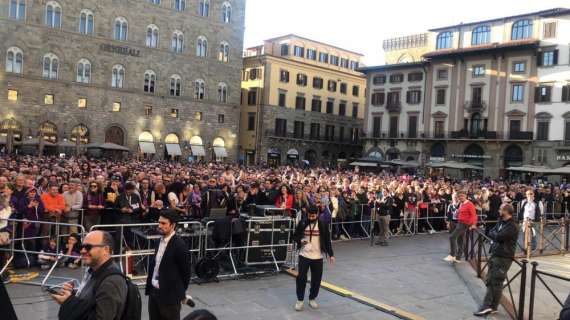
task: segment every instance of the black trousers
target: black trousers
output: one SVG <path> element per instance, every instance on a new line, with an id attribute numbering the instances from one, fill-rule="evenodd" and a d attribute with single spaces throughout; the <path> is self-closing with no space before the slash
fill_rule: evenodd
<path id="1" fill-rule="evenodd" d="M 157 298 L 158 290 L 152 288 L 149 297 L 148 304 L 149 320 L 180 320 L 181 303 L 167 305 L 159 303 Z"/>
<path id="2" fill-rule="evenodd" d="M 492 256 L 488 263 L 488 273 L 486 281 L 486 285 L 487 289 L 483 304 L 487 307 L 490 307 L 496 310 L 500 302 L 501 296 L 502 296 L 503 284 L 508 275 L 508 271 L 513 261 L 513 258 L 508 258 L 498 257 Z"/>
<path id="3" fill-rule="evenodd" d="M 296 279 L 296 292 L 298 301 L 303 301 L 304 299 L 307 280 L 307 275 L 310 268 L 311 274 L 311 279 L 309 299 L 314 300 L 318 295 L 323 272 L 323 259 L 319 259 L 315 260 L 306 258 L 302 256 L 299 256 L 298 269 L 298 275 Z"/>

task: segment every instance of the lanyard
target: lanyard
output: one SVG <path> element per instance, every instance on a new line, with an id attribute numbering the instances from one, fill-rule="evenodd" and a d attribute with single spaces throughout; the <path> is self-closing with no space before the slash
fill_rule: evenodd
<path id="1" fill-rule="evenodd" d="M 312 239 L 313 233 L 316 227 L 317 227 L 318 221 L 314 222 L 316 223 L 309 223 L 309 242 L 312 242 Z"/>

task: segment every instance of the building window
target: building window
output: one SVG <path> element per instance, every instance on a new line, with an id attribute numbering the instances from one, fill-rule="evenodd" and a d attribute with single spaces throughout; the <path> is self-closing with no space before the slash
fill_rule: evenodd
<path id="1" fill-rule="evenodd" d="M 550 86 L 546 86 L 542 85 L 535 88 L 535 102 L 550 102 L 551 100 L 551 91 L 552 87 Z"/>
<path id="2" fill-rule="evenodd" d="M 536 140 L 544 141 L 548 140 L 549 132 L 549 122 L 547 121 L 537 121 L 537 131 Z"/>
<path id="3" fill-rule="evenodd" d="M 392 107 L 391 106 L 395 107 L 399 107 L 400 105 L 400 92 L 398 91 L 392 91 L 394 92 L 389 92 L 387 96 L 388 107 Z"/>
<path id="4" fill-rule="evenodd" d="M 524 98 L 524 84 L 513 84 L 512 87 L 512 96 L 511 101 L 514 102 L 523 102 Z"/>
<path id="5" fill-rule="evenodd" d="M 325 140 L 330 141 L 334 140 L 334 133 L 335 129 L 334 125 L 325 125 Z"/>
<path id="6" fill-rule="evenodd" d="M 195 91 L 194 98 L 200 100 L 204 100 L 205 96 L 205 84 L 204 80 L 200 79 L 199 79 L 195 81 Z"/>
<path id="7" fill-rule="evenodd" d="M 57 2 L 53 1 L 49 1 L 46 6 L 45 25 L 51 28 L 61 28 L 61 25 L 62 11 L 61 7 Z"/>
<path id="8" fill-rule="evenodd" d="M 288 56 L 289 54 L 289 44 L 285 43 L 284 43 L 282 45 L 281 43 L 280 50 L 281 52 L 281 56 Z"/>
<path id="9" fill-rule="evenodd" d="M 543 25 L 543 37 L 544 39 L 555 38 L 556 36 L 556 28 L 557 26 L 556 22 L 545 22 Z"/>
<path id="10" fill-rule="evenodd" d="M 199 3 L 198 8 L 198 12 L 200 16 L 207 17 L 209 16 L 210 2 L 210 0 L 200 0 Z"/>
<path id="11" fill-rule="evenodd" d="M 539 52 L 537 58 L 538 59 L 537 64 L 539 66 L 550 66 L 557 65 L 558 63 L 558 50 L 551 50 L 547 51 Z"/>
<path id="12" fill-rule="evenodd" d="M 399 83 L 403 82 L 404 77 L 403 74 L 393 74 L 391 75 L 390 76 L 390 83 Z"/>
<path id="13" fill-rule="evenodd" d="M 509 123 L 509 132 L 512 133 L 516 133 L 521 131 L 521 120 L 510 120 Z"/>
<path id="14" fill-rule="evenodd" d="M 78 63 L 77 64 L 77 68 L 76 81 L 82 83 L 90 83 L 91 67 L 91 65 L 89 61 L 85 59 L 80 59 Z"/>
<path id="15" fill-rule="evenodd" d="M 7 50 L 6 61 L 6 72 L 21 74 L 23 69 L 23 53 L 21 49 L 17 47 L 12 47 Z"/>
<path id="16" fill-rule="evenodd" d="M 173 8 L 174 6 L 174 10 L 179 11 L 184 11 L 186 8 L 186 0 L 173 0 L 172 3 Z"/>
<path id="17" fill-rule="evenodd" d="M 317 140 L 320 138 L 320 124 L 318 123 L 311 123 L 310 126 L 310 139 Z"/>
<path id="18" fill-rule="evenodd" d="M 304 56 L 304 47 L 296 46 L 294 46 L 294 54 L 296 57 L 300 57 L 303 58 Z"/>
<path id="19" fill-rule="evenodd" d="M 340 142 L 343 142 L 345 137 L 345 127 L 341 126 L 339 128 L 339 133 L 338 138 Z"/>
<path id="20" fill-rule="evenodd" d="M 53 105 L 54 103 L 54 95 L 52 94 L 48 94 L 44 95 L 44 104 L 47 105 Z"/>
<path id="21" fill-rule="evenodd" d="M 8 100 L 13 102 L 17 102 L 18 98 L 18 91 L 13 89 L 9 89 L 8 92 Z"/>
<path id="22" fill-rule="evenodd" d="M 285 70 L 281 69 L 280 72 L 280 82 L 288 83 L 289 81 L 289 72 Z"/>
<path id="23" fill-rule="evenodd" d="M 358 113 L 359 105 L 358 103 L 353 103 L 352 110 L 352 118 L 356 118 L 358 117 Z"/>
<path id="24" fill-rule="evenodd" d="M 389 122 L 389 138 L 397 138 L 398 136 L 398 131 L 399 117 L 397 116 L 391 116 Z"/>
<path id="25" fill-rule="evenodd" d="M 444 132 L 445 122 L 442 120 L 436 120 L 434 123 L 434 138 L 443 138 L 444 136 Z"/>
<path id="26" fill-rule="evenodd" d="M 227 84 L 222 82 L 218 84 L 218 102 L 223 103 L 227 103 L 229 94 L 228 93 L 228 89 Z"/>
<path id="27" fill-rule="evenodd" d="M 280 91 L 279 90 L 278 97 L 278 106 L 282 107 L 286 107 L 286 92 Z"/>
<path id="28" fill-rule="evenodd" d="M 562 86 L 562 89 L 561 102 L 570 102 L 570 84 L 569 84 Z"/>
<path id="29" fill-rule="evenodd" d="M 172 108 L 170 112 L 170 114 L 171 118 L 178 119 L 179 117 L 179 109 L 173 108 Z"/>
<path id="30" fill-rule="evenodd" d="M 295 105 L 295 109 L 298 110 L 305 110 L 305 105 L 306 101 L 304 96 L 297 96 L 296 98 Z"/>
<path id="31" fill-rule="evenodd" d="M 197 40 L 196 53 L 197 56 L 200 57 L 205 57 L 207 56 L 208 44 L 207 39 L 203 36 L 199 36 Z"/>
<path id="32" fill-rule="evenodd" d="M 248 115 L 247 126 L 247 130 L 250 131 L 254 131 L 255 129 L 255 116 L 256 116 L 254 112 L 249 112 Z"/>
<path id="33" fill-rule="evenodd" d="M 249 70 L 249 80 L 252 80 L 261 79 L 261 69 L 255 68 L 253 68 Z"/>
<path id="34" fill-rule="evenodd" d="M 146 41 L 145 43 L 147 47 L 152 48 L 156 48 L 158 47 L 159 31 L 157 26 L 155 25 L 149 25 L 148 27 L 147 25 Z"/>
<path id="35" fill-rule="evenodd" d="M 112 111 L 115 112 L 120 112 L 121 110 L 121 103 L 119 102 L 114 102 L 113 104 Z"/>
<path id="36" fill-rule="evenodd" d="M 232 9 L 231 4 L 228 2 L 224 2 L 222 6 L 222 16 L 221 18 L 223 23 L 231 23 Z"/>
<path id="37" fill-rule="evenodd" d="M 472 106 L 482 106 L 482 87 L 473 87 L 472 90 L 472 97 L 471 102 Z"/>
<path id="38" fill-rule="evenodd" d="M 302 121 L 294 121 L 294 137 L 298 139 L 302 139 L 304 136 L 304 122 Z"/>
<path id="39" fill-rule="evenodd" d="M 352 95 L 356 97 L 360 96 L 359 95 L 359 86 L 354 85 L 352 88 Z"/>
<path id="40" fill-rule="evenodd" d="M 318 89 L 322 89 L 323 87 L 323 79 L 319 77 L 313 77 L 313 88 Z"/>
<path id="41" fill-rule="evenodd" d="M 317 51 L 314 49 L 307 49 L 307 59 L 314 60 L 316 60 L 317 56 Z"/>
<path id="42" fill-rule="evenodd" d="M 336 92 L 337 88 L 337 82 L 333 80 L 328 80 L 328 84 L 327 87 L 328 91 L 332 92 Z"/>
<path id="43" fill-rule="evenodd" d="M 307 76 L 304 74 L 299 73 L 298 75 L 297 73 L 297 79 L 296 81 L 297 85 L 302 86 L 307 86 Z"/>
<path id="44" fill-rule="evenodd" d="M 318 98 L 313 98 L 311 104 L 311 110 L 312 112 L 316 112 L 321 113 L 322 111 L 322 101 Z"/>
<path id="45" fill-rule="evenodd" d="M 344 68 L 349 68 L 349 60 L 345 58 L 341 58 L 340 62 L 340 66 Z"/>
<path id="46" fill-rule="evenodd" d="M 151 70 L 147 70 L 146 72 L 145 70 L 144 80 L 144 84 L 143 91 L 147 93 L 155 93 L 156 77 L 156 76 L 155 72 Z"/>
<path id="47" fill-rule="evenodd" d="M 285 119 L 276 118 L 275 121 L 275 135 L 285 137 L 287 133 L 287 120 Z"/>
<path id="48" fill-rule="evenodd" d="M 436 41 L 436 49 L 448 49 L 452 47 L 452 40 L 453 35 L 452 32 L 442 32 L 438 34 Z"/>
<path id="49" fill-rule="evenodd" d="M 355 61 L 352 61 L 351 59 L 350 64 L 350 68 L 351 70 L 355 70 L 358 69 L 359 65 L 359 62 Z"/>
<path id="50" fill-rule="evenodd" d="M 81 11 L 80 15 L 79 28 L 79 32 L 82 34 L 89 35 L 93 35 L 94 31 L 94 16 L 92 12 L 89 10 L 85 9 Z"/>
<path id="51" fill-rule="evenodd" d="M 339 65 L 339 60 L 338 56 L 332 55 L 330 55 L 329 63 L 332 65 L 337 66 Z"/>
<path id="52" fill-rule="evenodd" d="M 421 90 L 411 90 L 406 92 L 406 101 L 407 103 L 412 105 L 415 104 L 419 104 L 421 101 Z"/>
<path id="53" fill-rule="evenodd" d="M 423 79 L 423 73 L 421 72 L 413 72 L 408 74 L 408 80 L 409 82 L 413 82 L 422 81 Z"/>
<path id="54" fill-rule="evenodd" d="M 373 77 L 373 84 L 376 85 L 381 85 L 386 83 L 386 75 L 378 75 Z"/>
<path id="55" fill-rule="evenodd" d="M 341 94 L 347 94 L 347 84 L 343 82 L 341 82 L 340 85 L 340 90 L 339 90 Z"/>
<path id="56" fill-rule="evenodd" d="M 115 19 L 114 34 L 114 39 L 120 41 L 125 41 L 127 40 L 128 28 L 128 24 L 127 20 L 123 17 L 119 17 Z"/>
<path id="57" fill-rule="evenodd" d="M 256 99 L 257 97 L 257 90 L 255 89 L 250 89 L 252 90 L 248 91 L 248 105 L 256 105 L 257 103 Z"/>
<path id="58" fill-rule="evenodd" d="M 85 98 L 79 98 L 77 104 L 78 108 L 81 108 L 82 109 L 87 107 L 87 99 Z"/>
<path id="59" fill-rule="evenodd" d="M 10 0 L 9 15 L 10 19 L 19 20 L 23 20 L 25 19 L 26 7 L 25 0 Z"/>
<path id="60" fill-rule="evenodd" d="M 342 101 L 341 101 L 339 105 L 339 116 L 346 116 L 346 102 Z"/>
<path id="61" fill-rule="evenodd" d="M 446 69 L 440 69 L 438 70 L 437 71 L 437 80 L 447 80 L 448 78 L 448 70 Z"/>
<path id="62" fill-rule="evenodd" d="M 202 121 L 203 117 L 203 113 L 201 112 L 195 112 L 194 119 L 197 121 Z"/>
<path id="63" fill-rule="evenodd" d="M 357 142 L 359 138 L 359 128 L 352 128 L 351 131 L 351 141 L 353 142 Z"/>
<path id="64" fill-rule="evenodd" d="M 180 53 L 183 52 L 184 44 L 184 37 L 182 32 L 176 29 L 173 33 L 171 41 L 171 50 L 176 53 Z"/>
<path id="65" fill-rule="evenodd" d="M 486 44 L 490 42 L 490 36 L 491 30 L 490 26 L 486 25 L 482 26 L 477 26 L 477 27 L 473 29 L 472 34 L 471 44 L 473 45 L 477 45 Z"/>
<path id="66" fill-rule="evenodd" d="M 418 117 L 414 115 L 415 116 L 409 116 L 408 123 L 408 138 L 417 138 L 417 129 Z"/>
<path id="67" fill-rule="evenodd" d="M 375 116 L 373 117 L 372 130 L 372 134 L 373 138 L 380 138 L 381 136 L 381 127 L 382 117 L 380 116 Z"/>
<path id="68" fill-rule="evenodd" d="M 485 66 L 483 65 L 475 65 L 477 66 L 473 66 L 472 73 L 472 77 L 481 77 L 485 75 Z"/>
<path id="69" fill-rule="evenodd" d="M 532 21 L 528 19 L 522 19 L 524 20 L 519 20 L 513 23 L 512 27 L 511 40 L 521 40 L 530 38 L 532 35 Z"/>
<path id="70" fill-rule="evenodd" d="M 526 63 L 521 61 L 522 62 L 517 62 L 513 63 L 513 73 L 524 73 L 526 69 Z"/>
<path id="71" fill-rule="evenodd" d="M 385 100 L 385 93 L 383 92 L 374 92 L 372 95 L 371 100 L 371 104 L 374 106 L 380 106 L 384 104 Z"/>
<path id="72" fill-rule="evenodd" d="M 440 88 L 442 89 L 437 89 L 436 94 L 436 105 L 444 105 L 445 103 L 446 93 L 446 89 Z"/>
<path id="73" fill-rule="evenodd" d="M 222 124 L 225 123 L 225 118 L 224 114 L 218 114 L 218 123 Z"/>
<path id="74" fill-rule="evenodd" d="M 169 92 L 171 96 L 181 96 L 181 78 L 179 75 L 175 74 L 170 77 L 170 88 Z"/>
<path id="75" fill-rule="evenodd" d="M 230 48 L 228 43 L 224 41 L 222 41 L 220 45 L 219 51 L 218 60 L 222 62 L 228 62 L 229 60 L 229 52 Z"/>
<path id="76" fill-rule="evenodd" d="M 329 114 L 333 114 L 334 112 L 334 100 L 328 100 L 326 104 L 326 113 Z"/>
<path id="77" fill-rule="evenodd" d="M 49 53 L 44 56 L 43 61 L 43 78 L 48 79 L 58 79 L 59 61 L 58 57 L 53 54 Z"/>
<path id="78" fill-rule="evenodd" d="M 322 63 L 328 63 L 328 53 L 321 52 L 319 53 L 319 57 L 318 61 Z"/>
<path id="79" fill-rule="evenodd" d="M 152 4 L 159 5 L 161 1 L 159 0 L 148 0 L 148 2 Z"/>
<path id="80" fill-rule="evenodd" d="M 115 65 L 112 70 L 112 87 L 115 88 L 123 88 L 125 74 L 125 70 L 123 66 L 121 65 Z"/>
<path id="81" fill-rule="evenodd" d="M 145 117 L 149 118 L 152 117 L 152 113 L 153 109 L 152 106 L 145 106 L 144 109 L 144 113 Z"/>

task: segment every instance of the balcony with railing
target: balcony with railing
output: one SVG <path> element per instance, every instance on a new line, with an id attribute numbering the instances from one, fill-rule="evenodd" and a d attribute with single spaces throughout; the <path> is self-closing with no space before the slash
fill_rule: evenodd
<path id="1" fill-rule="evenodd" d="M 265 132 L 265 137 L 277 139 L 295 140 L 302 141 L 307 141 L 327 143 L 355 144 L 359 143 L 361 138 L 359 138 L 354 140 L 347 136 L 341 138 L 339 135 L 330 136 L 324 135 L 319 135 L 319 136 L 308 134 L 304 134 L 302 135 L 298 132 L 283 132 L 277 131 L 273 129 L 266 129 Z"/>
<path id="2" fill-rule="evenodd" d="M 385 107 L 388 112 L 392 112 L 397 113 L 401 112 L 401 103 L 398 99 L 398 101 L 392 101 L 388 100 Z"/>
<path id="3" fill-rule="evenodd" d="M 487 106 L 486 102 L 481 100 L 474 100 L 470 101 L 466 101 L 464 105 L 464 109 L 469 112 L 471 113 L 480 112 L 478 113 L 483 112 L 486 110 Z"/>
<path id="4" fill-rule="evenodd" d="M 533 140 L 534 133 L 531 131 L 512 131 L 511 133 L 510 131 L 508 136 L 510 140 Z"/>
<path id="5" fill-rule="evenodd" d="M 387 131 L 369 132 L 363 135 L 362 139 L 367 140 L 529 140 L 529 141 L 533 139 L 533 132 L 502 132 L 482 130 L 473 131 L 467 130 L 457 130 L 459 131 L 441 132 L 434 132 L 428 133 L 419 131 L 417 132 L 401 132 L 396 135 L 394 132 Z M 566 142 L 570 145 L 570 140 Z"/>

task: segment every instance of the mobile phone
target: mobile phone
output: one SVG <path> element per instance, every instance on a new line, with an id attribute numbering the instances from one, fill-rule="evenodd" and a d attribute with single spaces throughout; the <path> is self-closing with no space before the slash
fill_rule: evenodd
<path id="1" fill-rule="evenodd" d="M 61 291 L 60 289 L 62 288 L 58 287 L 55 287 L 55 286 L 53 287 L 49 287 L 45 290 L 48 292 L 52 294 L 61 295 Z"/>

